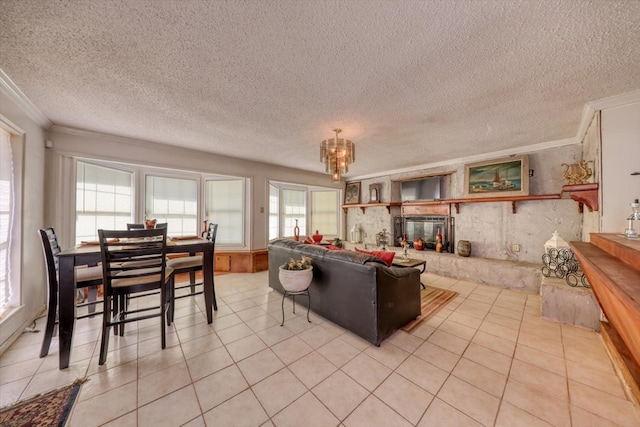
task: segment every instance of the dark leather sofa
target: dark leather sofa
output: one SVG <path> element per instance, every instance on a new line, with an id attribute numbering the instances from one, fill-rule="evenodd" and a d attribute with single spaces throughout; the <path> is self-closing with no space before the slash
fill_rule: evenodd
<path id="1" fill-rule="evenodd" d="M 380 259 L 369 255 L 345 250 L 330 250 L 318 245 L 311 245 L 291 240 L 281 239 L 268 244 L 269 272 L 269 286 L 283 294 L 284 291 L 278 278 L 279 267 L 291 258 L 300 259 L 301 255 L 312 257 L 313 273 L 313 281 L 309 289 L 311 296 L 311 310 L 325 318 L 356 334 L 377 346 L 395 331 L 420 315 L 420 276 L 419 269 L 388 267 Z M 307 297 L 298 297 L 295 302 L 307 306 Z"/>

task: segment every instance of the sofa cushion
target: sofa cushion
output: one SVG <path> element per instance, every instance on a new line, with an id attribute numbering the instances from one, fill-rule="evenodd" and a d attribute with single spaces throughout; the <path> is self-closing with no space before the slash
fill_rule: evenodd
<path id="1" fill-rule="evenodd" d="M 391 267 L 395 254 L 395 252 L 389 251 L 370 251 L 362 250 L 356 247 L 355 251 L 371 255 L 381 259 L 385 262 L 387 266 Z"/>

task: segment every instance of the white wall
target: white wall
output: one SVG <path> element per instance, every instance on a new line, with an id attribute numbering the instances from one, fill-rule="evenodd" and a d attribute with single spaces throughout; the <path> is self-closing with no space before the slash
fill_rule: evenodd
<path id="1" fill-rule="evenodd" d="M 250 199 L 250 250 L 266 249 L 268 241 L 268 181 L 272 180 L 337 188 L 342 188 L 343 184 L 334 185 L 329 175 L 276 166 L 166 145 L 96 133 L 65 128 L 54 127 L 48 137 L 53 143 L 54 147 L 47 151 L 47 192 L 51 195 L 46 202 L 47 209 L 46 222 L 60 229 L 61 245 L 65 245 L 72 238 L 67 226 L 66 216 L 75 211 L 72 198 L 68 193 L 75 186 L 75 177 L 65 169 L 64 156 L 74 156 L 147 165 L 152 166 L 216 174 L 224 174 L 251 178 Z M 229 154 L 233 155 L 233 149 L 229 148 Z"/>
<path id="2" fill-rule="evenodd" d="M 24 142 L 23 177 L 24 191 L 22 195 L 22 215 L 21 219 L 23 230 L 21 235 L 22 251 L 21 281 L 22 291 L 22 306 L 16 314 L 3 321 L 0 325 L 0 352 L 27 326 L 31 323 L 32 319 L 46 307 L 47 297 L 47 292 L 42 251 L 37 230 L 43 226 L 44 208 L 44 144 L 45 134 L 43 128 L 32 119 L 10 98 L 0 91 L 0 113 L 24 132 Z"/>
<path id="3" fill-rule="evenodd" d="M 634 102 L 622 106 L 603 109 L 601 113 L 602 157 L 602 178 L 601 185 L 602 197 L 601 216 L 602 232 L 623 233 L 627 225 L 626 219 L 632 212 L 630 205 L 633 199 L 640 198 L 640 175 L 631 176 L 631 172 L 640 172 L 640 102 Z M 634 229 L 640 232 L 640 221 L 635 221 Z"/>
<path id="4" fill-rule="evenodd" d="M 589 165 L 593 174 L 589 182 L 601 183 L 601 151 L 600 128 L 600 111 L 595 113 L 591 123 L 587 129 L 583 142 L 583 151 L 582 158 L 586 161 L 593 161 Z M 600 232 L 600 214 L 601 210 L 590 212 L 586 206 L 584 207 L 582 234 L 582 241 L 586 242 L 590 242 L 590 233 L 596 233 Z M 601 191 L 599 191 L 599 203 L 601 203 Z M 600 190 L 602 189 L 600 183 Z"/>

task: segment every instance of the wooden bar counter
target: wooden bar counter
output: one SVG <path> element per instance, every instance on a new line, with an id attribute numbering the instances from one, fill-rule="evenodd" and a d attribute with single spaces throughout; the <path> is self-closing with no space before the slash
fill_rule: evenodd
<path id="1" fill-rule="evenodd" d="M 640 399 L 640 240 L 628 239 L 620 234 L 595 234 L 591 235 L 591 242 L 570 242 L 573 250 L 609 323 L 602 322 L 602 331 L 603 337 L 621 373 L 627 382 L 638 402 Z"/>

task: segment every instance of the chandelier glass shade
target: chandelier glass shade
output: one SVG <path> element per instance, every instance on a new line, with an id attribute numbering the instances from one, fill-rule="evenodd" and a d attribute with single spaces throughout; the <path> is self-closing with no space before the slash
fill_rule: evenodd
<path id="1" fill-rule="evenodd" d="M 355 145 L 352 141 L 337 137 L 342 129 L 334 129 L 335 137 L 321 141 L 320 150 L 320 159 L 325 165 L 325 172 L 331 174 L 333 182 L 339 182 L 342 174 L 348 173 L 348 165 L 355 161 Z"/>

